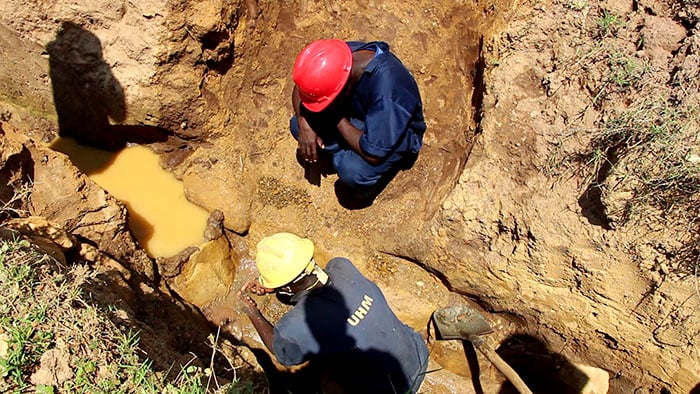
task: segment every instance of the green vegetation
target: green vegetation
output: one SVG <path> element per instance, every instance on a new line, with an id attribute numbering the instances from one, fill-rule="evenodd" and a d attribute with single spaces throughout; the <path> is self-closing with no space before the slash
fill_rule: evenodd
<path id="1" fill-rule="evenodd" d="M 616 85 L 621 88 L 629 86 L 635 82 L 640 80 L 645 70 L 645 68 L 636 61 L 619 53 L 614 53 L 609 56 L 608 60 L 608 64 L 611 72 L 611 76 L 610 80 Z"/>
<path id="2" fill-rule="evenodd" d="M 586 12 L 599 15 L 597 19 L 584 21 L 582 29 L 586 32 L 578 44 L 574 56 L 562 60 L 557 69 L 565 77 L 576 75 L 576 80 L 591 93 L 590 104 L 581 110 L 580 119 L 592 117 L 590 111 L 595 111 L 596 127 L 579 127 L 573 119 L 558 141 L 553 141 L 554 150 L 542 170 L 549 176 L 558 177 L 567 173 L 580 175 L 582 197 L 591 206 L 598 207 L 595 214 L 605 216 L 596 220 L 611 228 L 621 228 L 627 225 L 646 226 L 651 238 L 646 241 L 675 264 L 672 271 L 682 277 L 693 276 L 700 272 L 700 137 L 697 132 L 700 121 L 697 104 L 691 95 L 699 89 L 694 77 L 672 76 L 651 66 L 645 53 L 646 39 L 636 26 L 610 11 L 592 6 L 584 11 L 583 4 L 570 1 L 563 5 L 574 12 Z M 663 246 L 656 237 L 663 228 L 674 236 Z"/>
<path id="3" fill-rule="evenodd" d="M 16 242 L 3 242 L 0 246 L 0 281 L 2 285 L 0 289 L 0 326 L 2 330 L 0 337 L 3 341 L 2 350 L 0 354 L 0 374 L 18 389 L 27 388 L 26 375 L 30 368 L 49 347 L 53 339 L 53 335 L 51 331 L 39 328 L 45 325 L 47 317 L 47 305 L 24 302 L 35 297 L 34 291 L 38 283 L 33 273 L 32 265 L 34 256 L 20 251 L 28 249 L 30 245 L 27 240 Z M 40 265 L 45 257 L 36 256 L 36 263 Z"/>
<path id="4" fill-rule="evenodd" d="M 107 316 L 85 301 L 81 287 L 95 275 L 89 267 L 78 265 L 65 268 L 25 239 L 0 240 L 0 356 L 0 391 L 17 393 L 31 391 L 39 393 L 157 393 L 175 394 L 216 392 L 221 393 L 252 393 L 252 386 L 237 382 L 219 386 L 211 369 L 198 366 L 192 361 L 186 366 L 173 366 L 173 371 L 161 372 L 154 371 L 149 360 L 142 357 L 138 332 L 120 329 Z"/>
<path id="5" fill-rule="evenodd" d="M 616 49 L 610 48 L 609 52 L 597 53 L 600 58 L 597 62 L 607 65 L 607 69 L 604 74 L 605 76 L 598 86 L 596 94 L 592 97 L 592 104 L 594 108 L 599 109 L 612 94 L 629 94 L 642 85 L 644 76 L 648 68 L 638 60 L 633 59 Z M 596 51 L 600 51 L 600 47 L 596 47 Z"/>
<path id="6" fill-rule="evenodd" d="M 606 37 L 612 35 L 616 35 L 618 30 L 619 29 L 625 26 L 624 21 L 617 15 L 604 9 L 603 8 L 601 16 L 597 19 L 598 33 L 600 37 Z"/>
<path id="7" fill-rule="evenodd" d="M 671 104 L 664 98 L 643 98 L 640 102 L 604 122 L 603 127 L 593 132 L 590 144 L 590 153 L 586 161 L 595 169 L 602 168 L 602 161 L 607 161 L 613 168 L 612 174 L 619 182 L 608 186 L 608 192 L 633 185 L 631 189 L 631 196 L 620 213 L 623 223 L 633 219 L 639 205 L 652 206 L 666 213 L 680 209 L 685 211 L 692 210 L 698 204 L 695 200 L 700 190 L 700 163 L 696 159 L 698 144 L 697 138 L 693 138 L 694 130 L 690 129 L 694 123 L 691 119 L 697 119 L 697 109 L 680 107 Z"/>

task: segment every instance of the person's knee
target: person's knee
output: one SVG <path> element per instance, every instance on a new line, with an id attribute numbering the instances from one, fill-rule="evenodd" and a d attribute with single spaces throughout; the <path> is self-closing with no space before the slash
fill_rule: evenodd
<path id="1" fill-rule="evenodd" d="M 368 188 L 376 185 L 381 175 L 378 171 L 366 162 L 363 164 L 342 162 L 336 168 L 339 178 L 343 183 L 352 188 Z"/>

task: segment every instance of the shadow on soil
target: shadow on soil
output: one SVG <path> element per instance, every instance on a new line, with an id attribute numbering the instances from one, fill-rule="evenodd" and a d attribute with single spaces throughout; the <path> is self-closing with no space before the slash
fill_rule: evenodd
<path id="1" fill-rule="evenodd" d="M 614 146 L 607 150 L 606 158 L 602 163 L 595 174 L 595 178 L 588 186 L 579 198 L 578 202 L 581 209 L 581 214 L 588 219 L 589 223 L 593 225 L 599 226 L 607 230 L 613 230 L 612 222 L 606 213 L 606 207 L 603 201 L 603 190 L 604 184 L 614 166 L 618 162 L 617 151 L 618 147 Z"/>
<path id="2" fill-rule="evenodd" d="M 60 136 L 75 138 L 78 142 L 95 147 L 112 151 L 121 149 L 128 143 L 144 143 L 163 142 L 172 134 L 164 129 L 152 126 L 112 124 L 123 122 L 127 116 L 127 108 L 123 88 L 112 72 L 111 67 L 103 57 L 101 43 L 97 36 L 75 23 L 67 21 L 62 24 L 54 40 L 47 44 L 46 49 L 49 55 L 49 70 L 55 106 L 58 118 Z"/>
<path id="3" fill-rule="evenodd" d="M 145 353 L 144 358 L 151 361 L 153 370 L 165 372 L 165 381 L 175 381 L 183 368 L 189 365 L 195 365 L 204 368 L 209 367 L 210 361 L 219 385 L 237 379 L 243 383 L 252 383 L 255 392 L 264 392 L 268 385 L 266 376 L 256 371 L 256 367 L 247 363 L 243 357 L 236 354 L 236 346 L 232 347 L 234 354 L 232 360 L 222 355 L 221 351 L 213 352 L 211 337 L 217 333 L 217 327 L 212 326 L 197 310 L 178 300 L 174 294 L 168 294 L 160 290 L 151 288 L 146 279 L 135 274 L 127 281 L 120 272 L 115 270 L 100 273 L 96 279 L 84 286 L 83 291 L 89 295 L 93 305 L 123 330 L 137 332 L 140 338 L 138 346 Z M 126 313 L 113 313 L 115 306 Z M 233 345 L 242 345 L 234 341 Z"/>
<path id="4" fill-rule="evenodd" d="M 527 385 L 534 393 L 571 394 L 580 393 L 582 388 L 587 384 L 588 377 L 578 369 L 562 355 L 550 350 L 546 344 L 536 337 L 526 334 L 517 334 L 509 337 L 498 347 L 497 352 L 520 376 Z M 499 394 L 513 394 L 517 393 L 516 389 L 507 381 L 500 389 Z"/>

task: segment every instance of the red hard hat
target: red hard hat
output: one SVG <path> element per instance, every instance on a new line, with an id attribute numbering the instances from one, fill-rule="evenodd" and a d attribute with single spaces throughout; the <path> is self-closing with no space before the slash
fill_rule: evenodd
<path id="1" fill-rule="evenodd" d="M 302 104 L 311 111 L 318 112 L 327 107 L 339 94 L 347 81 L 352 67 L 352 53 L 349 47 L 344 41 L 336 39 L 327 39 L 314 41 L 305 47 L 298 55 L 294 65 L 292 77 L 299 90 Z"/>

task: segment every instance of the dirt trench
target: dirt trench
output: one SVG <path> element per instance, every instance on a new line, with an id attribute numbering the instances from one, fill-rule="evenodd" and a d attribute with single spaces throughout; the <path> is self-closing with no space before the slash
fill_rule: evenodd
<path id="1" fill-rule="evenodd" d="M 300 1 L 282 5 L 252 1 L 181 1 L 111 4 L 91 1 L 77 8 L 61 1 L 47 2 L 26 12 L 26 3 L 12 0 L 3 4 L 3 36 L 16 47 L 26 48 L 27 57 L 9 64 L 2 79 L 3 121 L 37 141 L 46 141 L 60 132 L 112 150 L 130 143 L 145 143 L 163 156 L 163 165 L 183 180 L 188 198 L 208 210 L 224 212 L 223 227 L 236 269 L 229 289 L 195 308 L 215 327 L 220 325 L 233 342 L 262 349 L 246 318 L 236 311 L 232 293 L 255 274 L 250 254 L 259 239 L 276 231 L 293 231 L 316 241 L 318 262 L 343 254 L 381 286 L 400 318 L 413 327 L 425 327 L 433 309 L 451 302 L 469 302 L 480 307 L 498 329 L 488 340 L 540 392 L 604 392 L 688 392 L 700 377 L 698 350 L 692 340 L 697 302 L 691 283 L 661 284 L 644 275 L 623 246 L 636 236 L 592 225 L 578 206 L 575 179 L 554 185 L 539 172 L 548 141 L 582 98 L 577 84 L 552 99 L 541 81 L 556 76 L 551 53 L 558 54 L 576 32 L 578 17 L 569 4 L 497 1 L 486 3 L 383 2 L 366 4 Z M 416 77 L 424 102 L 428 130 L 419 159 L 412 168 L 399 174 L 371 206 L 357 209 L 343 205 L 335 189 L 335 176 L 307 173 L 294 158 L 295 143 L 288 134 L 291 82 L 288 74 L 295 55 L 310 39 L 326 37 L 387 41 Z M 55 189 L 35 186 L 32 211 L 62 225 L 137 274 L 138 280 L 165 285 L 175 298 L 189 298 L 172 288 L 180 265 L 149 260 L 131 239 L 124 224 L 111 225 L 66 208 L 86 203 L 69 190 L 70 183 L 61 186 L 69 196 L 63 206 L 55 201 Z M 443 369 L 427 382 L 423 392 L 446 392 L 503 391 L 503 378 L 479 355 L 450 342 L 435 344 L 433 361 Z M 35 146 L 32 177 L 53 185 L 57 171 L 45 164 L 61 160 Z M 274 377 L 278 369 L 257 349 L 257 361 Z M 266 312 L 275 318 L 284 310 L 261 299 Z M 644 5 L 663 17 L 669 13 L 658 3 Z M 11 90 L 22 83 L 30 87 L 17 94 Z M 551 27 L 570 17 L 572 26 Z M 584 120 L 592 125 L 597 116 L 588 112 Z M 126 216 L 113 210 L 101 217 Z M 290 384 L 282 373 L 279 384 Z M 605 382 L 591 390 L 589 383 Z M 470 363 L 477 358 L 480 372 Z"/>

